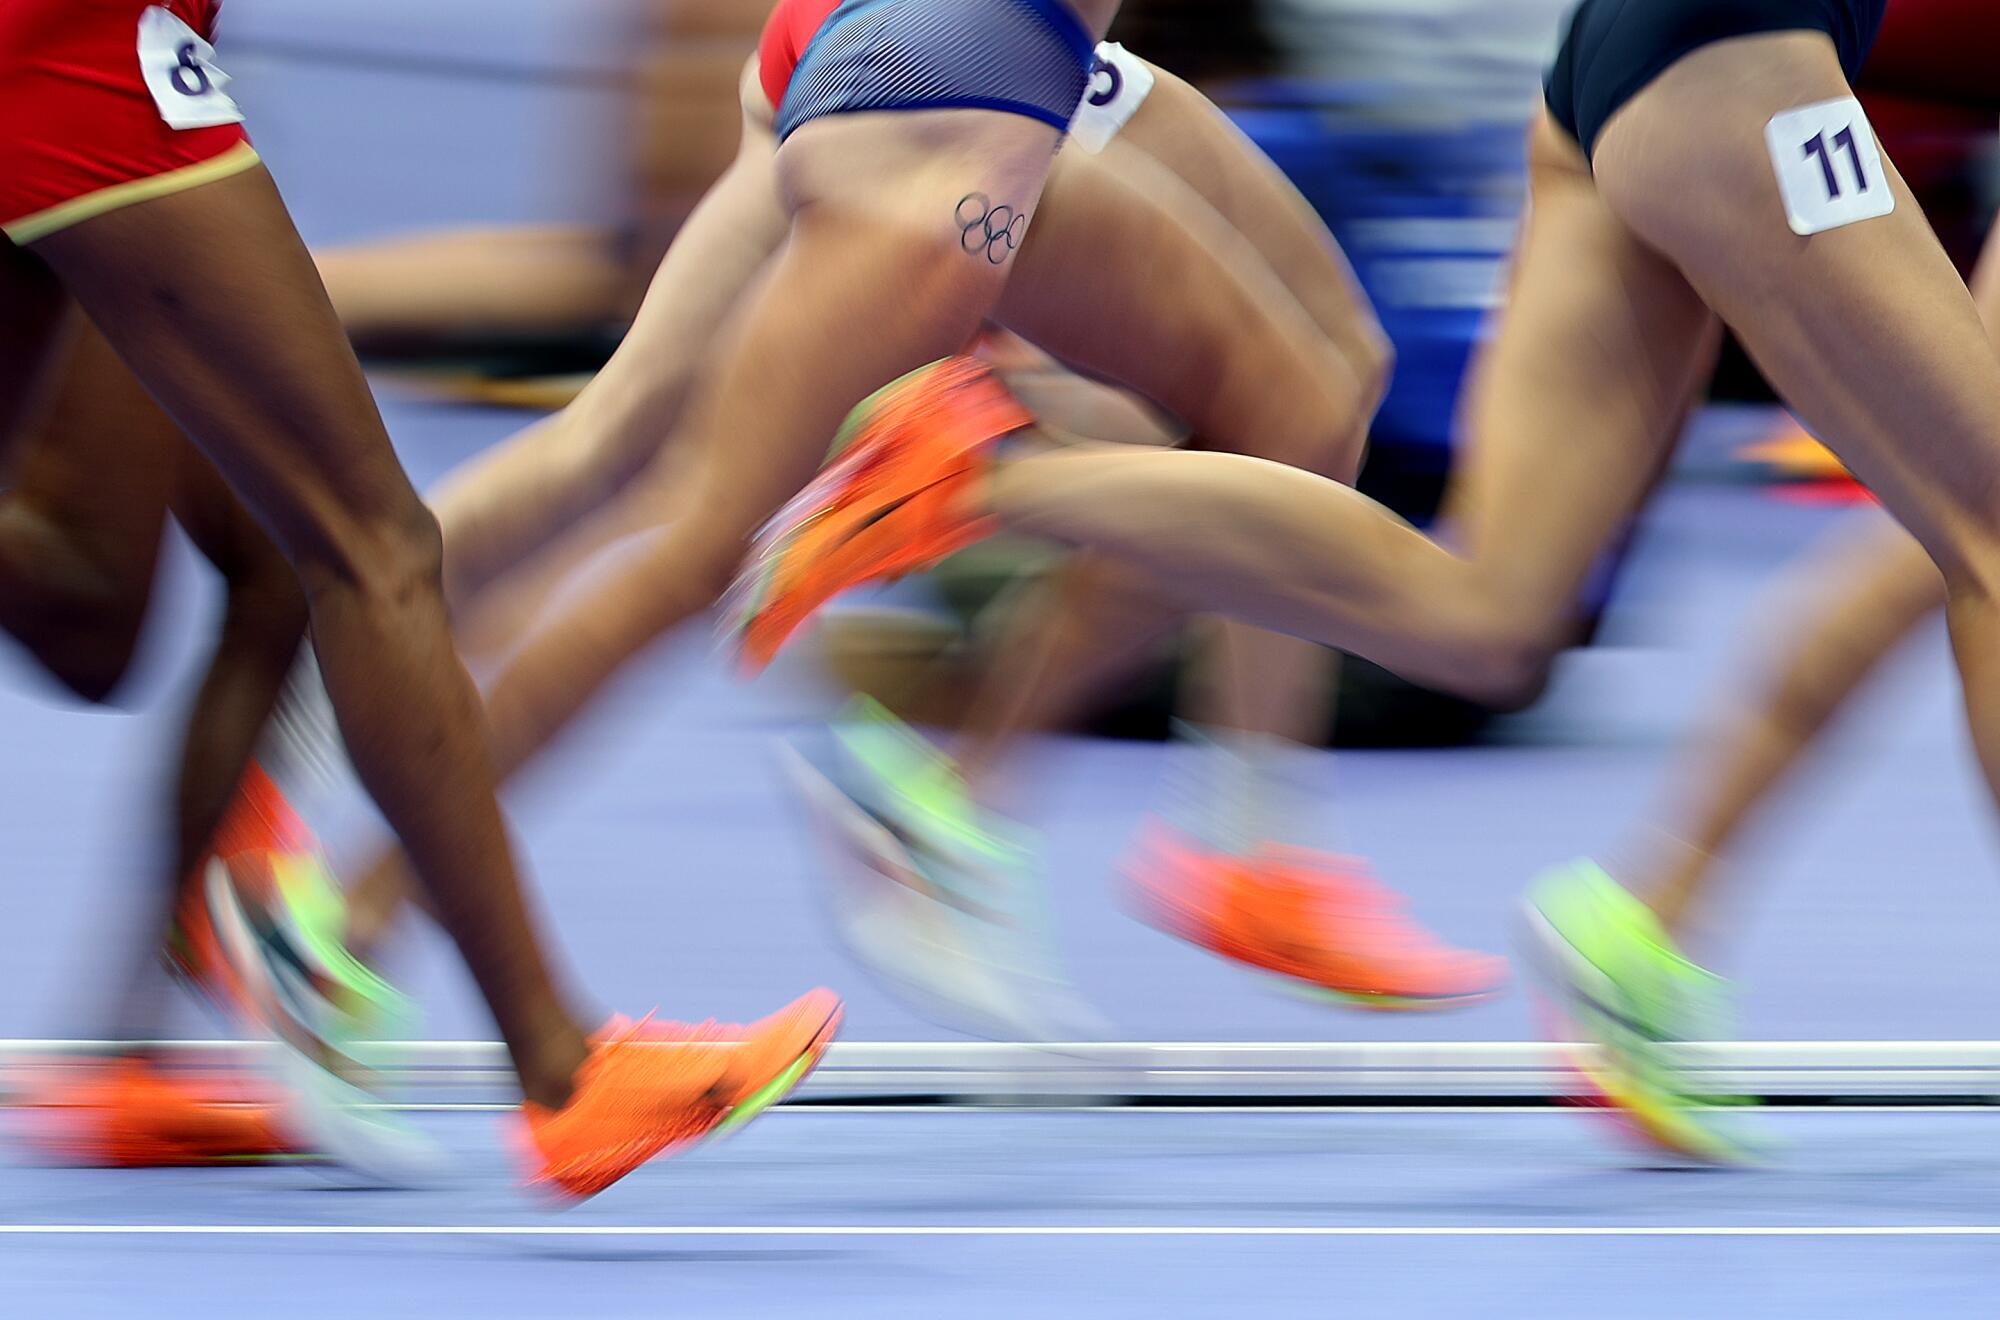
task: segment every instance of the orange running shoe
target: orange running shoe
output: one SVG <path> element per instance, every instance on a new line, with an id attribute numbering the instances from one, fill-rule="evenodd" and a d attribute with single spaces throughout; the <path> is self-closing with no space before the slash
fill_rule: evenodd
<path id="1" fill-rule="evenodd" d="M 843 1016 L 838 996 L 819 988 L 747 1028 L 709 1022 L 696 1025 L 615 1020 L 594 1038 L 591 1054 L 578 1073 L 570 1101 L 557 1111 L 525 1102 L 520 1141 L 531 1187 L 570 1202 L 596 1195 L 657 1155 L 672 1153 L 718 1131 L 737 1128 L 796 1086 L 819 1063 Z"/>
<path id="2" fill-rule="evenodd" d="M 725 616 L 733 618 L 741 663 L 753 673 L 765 666 L 794 631 L 830 598 L 852 587 L 916 572 L 991 533 L 991 522 L 979 514 L 970 494 L 1000 438 L 1033 424 L 1034 417 L 1016 401 L 987 366 L 968 357 L 944 359 L 905 376 L 862 404 L 850 420 L 832 462 L 759 535 L 746 567 L 725 601 Z"/>
<path id="3" fill-rule="evenodd" d="M 1395 896 L 1370 875 L 1359 860 L 1268 844 L 1249 858 L 1213 851 L 1156 822 L 1142 841 L 1138 862 L 1128 867 L 1140 916 L 1148 923 L 1217 954 L 1357 1006 L 1391 1011 L 1456 1006 L 1494 993 L 1505 979 L 1504 959 L 1446 947 L 1414 923 Z"/>
<path id="4" fill-rule="evenodd" d="M 52 1159 L 67 1165 L 122 1168 L 211 1166 L 304 1157 L 299 1147 L 280 1129 L 276 1107 L 247 1092 L 197 1084 L 136 1056 L 78 1062 L 67 1066 L 46 1092 L 29 1103 L 28 1140 Z"/>

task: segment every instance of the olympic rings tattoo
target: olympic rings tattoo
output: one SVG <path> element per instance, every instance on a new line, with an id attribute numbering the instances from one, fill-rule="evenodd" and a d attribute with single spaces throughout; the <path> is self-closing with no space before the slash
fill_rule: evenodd
<path id="1" fill-rule="evenodd" d="M 1030 218 L 1028 213 L 1008 205 L 995 206 L 985 193 L 971 193 L 962 198 L 955 210 L 955 222 L 961 227 L 961 247 L 969 255 L 983 255 L 990 265 L 1001 266 L 1017 248 L 1024 237 Z"/>

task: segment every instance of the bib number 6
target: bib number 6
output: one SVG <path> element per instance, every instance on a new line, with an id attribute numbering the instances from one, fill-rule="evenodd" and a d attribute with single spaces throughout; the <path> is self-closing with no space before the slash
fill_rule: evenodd
<path id="1" fill-rule="evenodd" d="M 230 77 L 213 63 L 214 48 L 174 13 L 161 5 L 152 5 L 143 11 L 138 25 L 137 56 L 145 84 L 166 125 L 181 130 L 241 122 L 244 114 L 223 89 Z"/>
<path id="2" fill-rule="evenodd" d="M 196 44 L 192 41 L 182 43 L 178 50 L 176 65 L 170 75 L 170 80 L 174 89 L 186 97 L 198 97 L 208 95 L 213 89 L 213 83 L 207 70 L 198 58 Z"/>

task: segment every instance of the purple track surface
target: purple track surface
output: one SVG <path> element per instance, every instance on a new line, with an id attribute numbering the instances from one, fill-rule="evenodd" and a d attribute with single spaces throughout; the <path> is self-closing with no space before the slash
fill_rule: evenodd
<path id="1" fill-rule="evenodd" d="M 1771 1117 L 1787 1146 L 1764 1172 L 1689 1174 L 1641 1170 L 1576 1116 L 1542 1112 L 1258 1113 L 781 1112 L 724 1147 L 646 1171 L 585 1208 L 551 1217 L 515 1194 L 486 1115 L 427 1117 L 461 1161 L 447 1184 L 424 1192 L 359 1192 L 306 1168 L 121 1174 L 0 1165 L 0 1316 L 759 1315 L 1210 1315 L 1334 1313 L 1411 1316 L 1990 1315 L 2000 1242 L 1949 1230 L 2000 1224 L 1994 1117 L 1976 1112 L 1812 1112 Z M 848 995 L 850 1040 L 928 1039 L 937 1035 L 848 967 L 817 919 L 814 856 L 766 755 L 771 739 L 804 730 L 830 703 L 796 667 L 741 689 L 697 637 L 636 664 L 602 708 L 514 795 L 521 834 L 569 957 L 605 1004 L 743 1019 L 816 982 Z M 1322 841 L 1370 856 L 1424 919 L 1457 941 L 1504 949 L 1511 904 L 1537 868 L 1616 843 L 1657 789 L 1671 743 L 1698 716 L 1778 565 L 1839 516 L 1745 489 L 1679 484 L 1649 516 L 1601 647 L 1566 661 L 1548 702 L 1480 749 L 1329 757 Z M 1941 633 L 1931 629 L 1887 673 L 1742 858 L 1751 894 L 1725 962 L 1746 974 L 1744 1034 L 1772 1038 L 1987 1038 L 2000 997 L 1990 815 L 1970 770 Z M 177 552 L 132 714 L 56 706 L 16 657 L 0 654 L 0 803 L 11 919 L 0 925 L 0 1037 L 93 1035 L 131 870 L 153 845 L 162 750 L 214 595 Z M 249 61 L 232 69 L 309 239 L 335 241 L 408 223 L 588 216 L 591 179 L 439 168 L 438 161 L 546 159 L 604 110 L 590 94 L 544 91 L 534 111 L 502 79 L 470 83 L 435 114 L 410 71 Z M 1063 742 L 1048 748 L 1041 809 L 1061 941 L 1080 984 L 1127 1040 L 1520 1039 L 1532 1033 L 1518 993 L 1454 1016 L 1378 1019 L 1285 1000 L 1120 916 L 1109 876 L 1155 788 L 1161 748 Z M 379 4 L 380 39 L 463 54 L 453 22 L 530 59 L 563 27 L 551 6 L 506 0 L 518 24 L 456 0 L 423 23 Z M 520 415 L 391 401 L 388 418 L 412 468 L 425 481 L 522 422 Z M 460 976 L 425 938 L 397 958 L 428 1011 L 427 1037 L 489 1037 Z M 281 36 L 328 22 L 292 0 L 231 0 L 242 33 Z M 1151 1229 L 1123 1234 L 913 1235 L 911 1229 Z M 109 1235 L 45 1230 L 146 1225 L 228 1231 Z M 1322 1236 L 1162 1234 L 1184 1228 L 1330 1231 Z M 855 1236 L 774 1233 L 785 1226 L 894 1230 Z M 392 1229 L 371 1237 L 239 1229 Z M 368 839 L 360 819 L 336 838 L 349 854 Z M 1741 429 L 1741 419 L 1709 418 L 1710 437 Z M 741 1233 L 657 1235 L 671 1225 Z"/>

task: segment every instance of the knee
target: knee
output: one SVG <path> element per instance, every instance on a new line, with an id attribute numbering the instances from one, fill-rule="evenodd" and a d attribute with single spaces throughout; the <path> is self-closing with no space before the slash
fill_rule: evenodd
<path id="1" fill-rule="evenodd" d="M 443 601 L 443 540 L 440 526 L 431 511 L 412 493 L 379 509 L 329 518 L 297 540 L 292 563 L 308 600 L 320 600 L 330 593 L 352 593 L 367 599 L 406 605 L 429 595 Z"/>
<path id="2" fill-rule="evenodd" d="M 1457 625 L 1450 630 L 1440 650 L 1438 672 L 1426 677 L 1445 690 L 1496 712 L 1515 712 L 1534 704 L 1547 688 L 1555 660 L 1565 639 L 1560 629 L 1502 602 L 1483 601 L 1458 613 Z"/>
<path id="3" fill-rule="evenodd" d="M 1173 374 L 1206 402 L 1188 420 L 1212 438 L 1239 434 L 1243 442 L 1223 445 L 1350 484 L 1358 477 L 1371 422 L 1386 393 L 1394 368 L 1394 348 L 1372 316 L 1363 311 L 1338 332 L 1267 338 L 1260 346 L 1232 337 L 1207 346 L 1192 345 Z"/>
<path id="4" fill-rule="evenodd" d="M 22 585 L 29 608 L 0 620 L 17 641 L 49 675 L 82 700 L 98 705 L 108 702 L 131 667 L 146 614 L 151 588 L 151 572 L 133 575 L 72 538 L 68 530 L 14 503 L 0 507 L 0 569 Z"/>
<path id="5" fill-rule="evenodd" d="M 1343 345 L 1343 352 L 1357 385 L 1361 417 L 1365 420 L 1372 419 L 1387 394 L 1395 370 L 1395 350 L 1391 341 L 1372 317 L 1367 317 L 1350 342 Z"/>
<path id="6" fill-rule="evenodd" d="M 17 630 L 16 638 L 50 676 L 81 700 L 96 705 L 110 703 L 133 663 L 145 614 L 144 602 L 68 600 L 52 602 L 38 626 Z"/>
<path id="7" fill-rule="evenodd" d="M 133 595 L 108 582 L 99 590 L 52 594 L 48 599 L 42 627 L 26 630 L 32 635 L 21 638 L 49 674 L 79 698 L 92 704 L 108 704 L 132 666 L 147 611 L 146 594 Z"/>
<path id="8" fill-rule="evenodd" d="M 1411 682 L 1459 697 L 1494 712 L 1511 712 L 1535 703 L 1547 686 L 1557 654 L 1574 636 L 1571 613 L 1527 600 L 1524 592 L 1462 560 L 1443 558 L 1433 547 L 1374 563 L 1366 576 L 1383 584 L 1379 591 L 1355 590 L 1354 579 L 1340 572 L 1325 607 L 1329 613 L 1347 613 L 1376 644 L 1359 646 L 1360 653 Z"/>
<path id="9" fill-rule="evenodd" d="M 121 622 L 66 631 L 64 636 L 48 644 L 35 644 L 29 648 L 47 673 L 78 698 L 93 705 L 109 705 L 131 666 L 136 650 L 138 627 L 127 627 Z"/>
<path id="10" fill-rule="evenodd" d="M 1330 342 L 1330 364 L 1320 375 L 1332 399 L 1331 410 L 1339 420 L 1318 441 L 1315 470 L 1350 482 L 1358 477 L 1372 422 L 1386 394 L 1394 368 L 1394 348 L 1370 316 L 1344 336 Z"/>
<path id="11" fill-rule="evenodd" d="M 1558 650 L 1545 639 L 1503 630 L 1478 639 L 1460 667 L 1464 679 L 1455 686 L 1456 694 L 1497 713 L 1514 713 L 1535 704 L 1546 690 Z"/>

